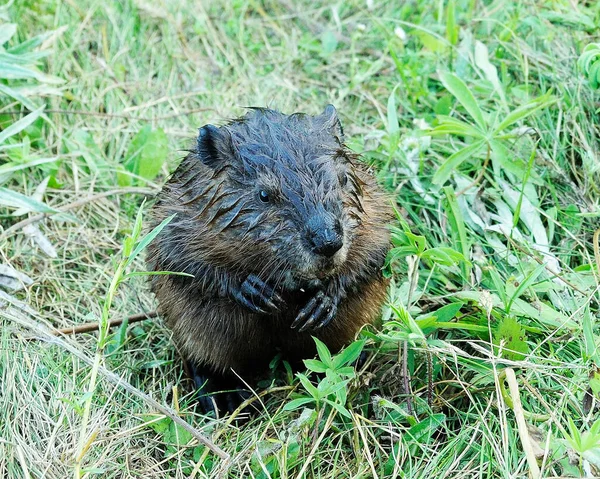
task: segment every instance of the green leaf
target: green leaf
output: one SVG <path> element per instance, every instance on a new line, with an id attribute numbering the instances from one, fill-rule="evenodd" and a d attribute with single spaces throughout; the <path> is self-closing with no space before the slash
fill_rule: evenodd
<path id="1" fill-rule="evenodd" d="M 158 359 L 154 360 L 151 360 L 141 364 L 139 369 L 157 369 L 162 367 L 165 365 L 170 364 L 170 360 L 167 360 Z"/>
<path id="2" fill-rule="evenodd" d="M 538 265 L 536 269 L 529 274 L 522 282 L 520 282 L 514 293 L 510 298 L 506 305 L 506 309 L 507 313 L 510 312 L 511 307 L 513 302 L 522 295 L 524 291 L 532 285 L 539 276 L 546 268 L 546 264 L 545 263 Z"/>
<path id="3" fill-rule="evenodd" d="M 355 341 L 343 350 L 341 353 L 337 354 L 333 360 L 333 368 L 337 370 L 344 365 L 349 365 L 355 361 L 360 355 L 365 344 L 365 340 L 358 340 L 360 341 Z"/>
<path id="4" fill-rule="evenodd" d="M 322 55 L 327 57 L 334 53 L 336 49 L 338 44 L 338 40 L 336 35 L 332 30 L 327 30 L 321 35 Z"/>
<path id="5" fill-rule="evenodd" d="M 527 302 L 520 299 L 514 299 L 511 309 L 511 314 L 529 318 L 538 321 L 543 324 L 559 330 L 580 330 L 580 326 L 577 322 L 542 302 L 538 302 L 535 307 Z M 482 292 L 476 291 L 460 291 L 452 295 L 463 300 L 474 301 L 478 302 L 482 307 L 486 301 L 483 301 Z M 494 308 L 505 310 L 505 305 L 496 294 L 488 295 Z"/>
<path id="6" fill-rule="evenodd" d="M 456 169 L 464 161 L 479 153 L 483 148 L 485 144 L 484 140 L 479 140 L 468 146 L 467 146 L 451 155 L 438 169 L 435 173 L 432 179 L 432 183 L 436 185 L 443 185 L 450 177 L 454 169 Z"/>
<path id="7" fill-rule="evenodd" d="M 341 367 L 338 369 L 336 369 L 336 373 L 341 377 L 354 377 L 355 375 L 355 371 L 353 367 L 351 366 L 344 366 L 346 367 Z"/>
<path id="8" fill-rule="evenodd" d="M 512 360 L 523 360 L 529 351 L 526 339 L 526 332 L 515 318 L 511 316 L 504 316 L 500 323 L 494 336 L 494 348 L 495 354 L 500 354 L 500 346 L 501 348 L 502 357 Z"/>
<path id="9" fill-rule="evenodd" d="M 102 178 L 100 171 L 102 169 L 106 171 L 114 166 L 108 164 L 101 150 L 96 143 L 92 134 L 88 131 L 80 128 L 76 128 L 70 132 L 70 136 L 66 144 L 70 152 L 79 155 L 84 159 L 87 166 L 92 173 Z"/>
<path id="10" fill-rule="evenodd" d="M 503 107 L 507 108 L 507 103 L 503 87 L 499 79 L 496 67 L 492 65 L 489 59 L 489 52 L 487 46 L 483 43 L 479 41 L 475 41 L 475 48 L 474 59 L 478 68 L 482 70 L 487 80 L 491 83 L 498 94 L 501 100 Z"/>
<path id="11" fill-rule="evenodd" d="M 291 411 L 299 408 L 307 404 L 314 402 L 314 398 L 299 398 L 291 401 L 284 405 L 283 410 L 287 411 Z"/>
<path id="12" fill-rule="evenodd" d="M 426 241 L 425 237 L 420 235 L 416 235 L 409 231 L 405 231 L 404 233 L 405 235 L 410 241 L 413 244 L 416 249 L 417 253 L 419 253 L 423 252 L 426 246 Z"/>
<path id="13" fill-rule="evenodd" d="M 321 361 L 329 368 L 333 368 L 333 364 L 331 355 L 326 345 L 316 337 L 313 338 L 316 344 L 318 355 Z"/>
<path id="14" fill-rule="evenodd" d="M 0 132 L 0 144 L 4 143 L 8 138 L 15 135 L 23 130 L 33 123 L 41 114 L 44 108 L 45 107 L 40 107 L 14 123 L 5 129 Z"/>
<path id="15" fill-rule="evenodd" d="M 26 210 L 41 213 L 65 214 L 57 210 L 50 207 L 44 203 L 33 199 L 29 197 L 3 187 L 0 187 L 0 205 L 15 208 L 22 208 Z"/>
<path id="16" fill-rule="evenodd" d="M 413 34 L 423 43 L 424 47 L 434 52 L 442 52 L 447 50 L 448 45 L 446 40 L 440 35 L 423 30 L 419 30 L 415 29 L 410 33 Z"/>
<path id="17" fill-rule="evenodd" d="M 462 261 L 467 261 L 465 257 L 460 253 L 451 248 L 445 247 L 440 247 L 436 248 L 432 248 L 422 253 L 421 258 L 424 259 L 428 259 L 436 263 L 446 266 L 451 266 L 456 264 Z"/>
<path id="18" fill-rule="evenodd" d="M 159 172 L 167 156 L 168 150 L 168 140 L 165 132 L 161 129 L 152 130 L 150 126 L 146 125 L 135 135 L 130 144 L 126 154 L 126 159 L 124 163 L 125 168 L 132 173 L 140 177 L 150 180 L 154 179 Z"/>
<path id="19" fill-rule="evenodd" d="M 414 441 L 420 444 L 427 444 L 430 440 L 434 432 L 445 422 L 446 417 L 443 413 L 438 413 L 427 417 L 418 423 L 408 429 L 405 433 Z"/>
<path id="20" fill-rule="evenodd" d="M 298 372 L 296 376 L 297 376 L 303 386 L 306 390 L 314 399 L 319 400 L 321 396 L 319 391 L 310 381 L 304 374 L 299 373 Z"/>
<path id="21" fill-rule="evenodd" d="M 121 347 L 125 344 L 127 337 L 127 330 L 129 323 L 128 317 L 125 317 L 123 321 L 119 327 L 117 331 L 109 341 L 106 348 L 106 355 L 109 356 L 114 354 L 118 352 Z"/>
<path id="22" fill-rule="evenodd" d="M 406 247 L 401 247 L 393 248 L 390 252 L 390 258 L 397 259 L 402 258 L 409 255 L 413 255 L 417 254 L 417 249 L 411 246 L 404 246 Z"/>
<path id="23" fill-rule="evenodd" d="M 10 97 L 18 101 L 28 109 L 31 111 L 37 110 L 40 107 L 34 103 L 29 99 L 23 95 L 18 91 L 6 85 L 0 84 L 0 93 Z M 47 121 L 49 120 L 44 114 L 40 115 Z"/>
<path id="24" fill-rule="evenodd" d="M 329 385 L 323 389 L 327 391 L 328 395 L 335 395 L 338 391 L 347 387 L 349 380 L 342 380 L 340 376 L 332 371 L 329 371 L 326 373 Z M 320 385 L 326 382 L 322 380 Z"/>
<path id="25" fill-rule="evenodd" d="M 37 158 L 26 161 L 22 163 L 16 163 L 12 162 L 6 163 L 0 166 L 0 175 L 5 175 L 14 173 L 14 172 L 26 169 L 31 168 L 45 164 L 56 162 L 59 158 L 55 157 L 53 158 Z"/>
<path id="26" fill-rule="evenodd" d="M 68 29 L 68 26 L 65 25 L 55 30 L 48 31 L 33 37 L 29 38 L 21 43 L 13 46 L 7 49 L 7 52 L 18 56 L 22 56 L 33 50 L 39 46 L 45 41 L 49 38 L 55 35 L 60 34 Z M 38 53 L 50 53 L 48 52 L 35 52 Z"/>
<path id="27" fill-rule="evenodd" d="M 485 133 L 476 127 L 459 119 L 444 115 L 437 115 L 438 125 L 428 133 L 434 136 L 448 134 L 452 134 L 461 136 L 478 138 L 482 139 L 485 138 Z"/>
<path id="28" fill-rule="evenodd" d="M 174 214 L 164 220 L 151 231 L 140 240 L 126 262 L 127 267 L 139 253 L 146 248 L 151 241 L 160 233 L 175 216 Z"/>
<path id="29" fill-rule="evenodd" d="M 400 131 L 398 119 L 396 101 L 395 97 L 396 91 L 399 86 L 400 85 L 396 85 L 388 98 L 387 107 L 387 124 L 389 139 L 389 149 L 392 154 L 395 152 L 398 146 L 399 138 L 399 131 Z"/>
<path id="30" fill-rule="evenodd" d="M 43 83 L 59 84 L 65 82 L 62 79 L 47 75 L 34 68 L 28 68 L 8 62 L 4 60 L 0 60 L 0 79 L 13 79 L 20 80 L 33 78 Z"/>
<path id="31" fill-rule="evenodd" d="M 328 399 L 325 399 L 324 402 L 328 404 L 342 415 L 348 419 L 352 419 L 352 416 L 348 409 L 347 409 L 342 405 Z"/>
<path id="32" fill-rule="evenodd" d="M 419 338 L 419 340 L 424 341 L 425 337 L 422 330 L 409 313 L 403 305 L 400 304 L 395 306 L 393 304 L 391 307 L 392 311 L 396 314 L 397 318 L 401 320 L 404 325 L 409 329 L 412 334 Z"/>
<path id="33" fill-rule="evenodd" d="M 143 214 L 145 203 L 145 197 L 142 204 L 138 209 L 134 223 L 131 235 L 132 240 L 137 241 L 141 233 L 143 225 Z"/>
<path id="34" fill-rule="evenodd" d="M 178 446 L 183 446 L 189 443 L 192 438 L 192 434 L 178 424 L 171 422 L 168 428 L 164 437 L 164 441 L 167 443 L 174 444 Z"/>
<path id="35" fill-rule="evenodd" d="M 488 272 L 493 283 L 494 288 L 500 299 L 505 305 L 508 299 L 507 299 L 505 284 L 497 270 L 494 268 L 489 268 Z"/>
<path id="36" fill-rule="evenodd" d="M 464 304 L 463 302 L 453 302 L 438 309 L 434 314 L 439 322 L 447 322 L 455 318 L 458 313 Z"/>
<path id="37" fill-rule="evenodd" d="M 582 324 L 583 335 L 585 350 L 584 362 L 592 358 L 597 368 L 600 367 L 600 352 L 596 343 L 597 337 L 594 333 L 594 321 L 590 312 L 589 305 L 587 305 L 583 312 Z"/>
<path id="38" fill-rule="evenodd" d="M 187 273 L 183 272 L 165 271 L 133 271 L 128 273 L 123 276 L 123 279 L 127 279 L 133 277 L 151 276 L 168 275 L 184 276 L 194 278 L 194 275 Z"/>
<path id="39" fill-rule="evenodd" d="M 446 16 L 446 36 L 448 40 L 451 45 L 456 45 L 458 42 L 458 28 L 455 21 L 456 16 L 455 1 L 453 0 L 448 1 Z"/>
<path id="40" fill-rule="evenodd" d="M 565 434 L 567 433 L 563 431 L 564 436 L 570 444 L 573 449 L 580 453 L 582 452 L 581 435 L 578 429 L 569 415 L 568 418 L 568 427 L 571 435 Z"/>
<path id="41" fill-rule="evenodd" d="M 451 230 L 457 249 L 461 251 L 464 258 L 468 258 L 470 251 L 470 243 L 468 239 L 463 217 L 458 204 L 454 190 L 450 187 L 445 187 L 443 190 L 446 197 L 446 212 Z M 464 261 L 461 265 L 462 270 L 465 281 L 469 281 L 471 272 L 470 263 Z"/>
<path id="42" fill-rule="evenodd" d="M 482 131 L 486 131 L 486 124 L 481 110 L 475 98 L 464 82 L 455 75 L 449 72 L 444 72 L 439 74 L 441 82 L 444 86 L 461 104 L 473 119 Z"/>
<path id="43" fill-rule="evenodd" d="M 131 186 L 133 183 L 133 179 L 132 174 L 123 167 L 124 166 L 119 165 L 117 169 L 117 182 L 119 186 L 124 187 Z"/>
<path id="44" fill-rule="evenodd" d="M 471 323 L 463 322 L 443 322 L 435 321 L 425 326 L 435 329 L 440 329 L 451 330 L 455 329 L 468 331 L 479 332 L 488 332 L 488 326 L 480 325 Z M 424 325 L 422 329 L 426 329 Z"/>
<path id="45" fill-rule="evenodd" d="M 318 373 L 323 373 L 327 371 L 327 367 L 320 361 L 313 359 L 302 360 L 308 370 Z"/>
<path id="46" fill-rule="evenodd" d="M 551 97 L 549 92 L 537 98 L 532 100 L 526 104 L 519 107 L 508 114 L 501 123 L 494 128 L 494 132 L 499 132 L 504 130 L 515 123 L 531 115 L 537 111 L 551 105 L 557 101 L 556 98 Z"/>
<path id="47" fill-rule="evenodd" d="M 502 141 L 492 139 L 490 142 L 491 156 L 494 166 L 502 168 L 508 172 L 520 178 L 522 178 L 526 173 L 526 164 L 522 159 L 517 157 L 506 147 Z M 541 183 L 538 179 L 536 182 L 539 184 Z"/>
<path id="48" fill-rule="evenodd" d="M 7 23 L 0 25 L 0 46 L 8 42 L 15 34 L 17 29 L 17 25 L 13 23 Z"/>

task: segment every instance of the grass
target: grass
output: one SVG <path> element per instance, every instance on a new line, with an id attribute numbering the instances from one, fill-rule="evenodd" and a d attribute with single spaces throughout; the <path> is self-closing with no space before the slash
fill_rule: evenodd
<path id="1" fill-rule="evenodd" d="M 0 239 L 2 262 L 17 271 L 2 270 L 3 305 L 0 311 L 0 478 L 135 477 L 385 477 L 592 477 L 600 468 L 598 295 L 600 254 L 598 249 L 599 109 L 594 47 L 600 26 L 600 5 L 595 2 L 548 1 L 268 2 L 191 2 L 18 0 L 0 8 L 0 37 L 6 50 L 0 56 Z M 105 334 L 91 333 L 51 339 L 48 330 L 154 310 L 155 305 L 144 277 L 129 274 L 144 270 L 143 255 L 125 260 L 142 236 L 136 218 L 145 196 L 150 198 L 190 145 L 199 126 L 240 115 L 246 105 L 267 105 L 289 112 L 318 113 L 329 102 L 336 104 L 352 148 L 362 154 L 397 201 L 398 215 L 386 273 L 393 278 L 381 328 L 361 334 L 369 360 L 357 371 L 345 368 L 349 354 L 332 358 L 323 350 L 304 375 L 281 377 L 259 400 L 263 412 L 246 424 L 203 418 L 193 409 L 177 353 L 163 324 L 157 319 L 126 325 Z M 231 457 L 221 460 L 139 394 L 144 392 L 211 439 Z M 42 213 L 44 219 L 22 229 L 16 222 Z M 311 372 L 328 370 L 329 383 Z"/>

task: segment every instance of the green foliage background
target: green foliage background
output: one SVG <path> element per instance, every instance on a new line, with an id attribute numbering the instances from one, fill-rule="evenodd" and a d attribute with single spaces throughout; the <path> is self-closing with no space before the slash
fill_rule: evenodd
<path id="1" fill-rule="evenodd" d="M 227 2 L 177 1 L 16 0 L 0 7 L 0 287 L 0 477 L 388 477 L 592 477 L 600 468 L 598 296 L 598 232 L 600 3 L 561 0 L 483 1 L 479 0 L 306 2 L 236 0 Z M 360 339 L 337 356 L 319 344 L 319 357 L 306 362 L 307 370 L 296 375 L 283 365 L 256 402 L 263 413 L 245 423 L 201 417 L 194 409 L 169 332 L 158 319 L 106 330 L 107 320 L 155 309 L 143 272 L 145 197 L 151 198 L 194 140 L 197 127 L 243 114 L 243 106 L 258 105 L 316 114 L 328 103 L 336 104 L 352 148 L 367 162 L 396 201 L 398 213 L 386 273 L 392 280 L 381 328 L 362 331 Z M 167 406 L 215 442 L 231 459 L 223 460 L 198 443 L 191 433 L 151 407 L 147 400 L 111 380 L 110 372 Z M 49 340 L 47 330 L 100 320 L 101 332 Z M 351 365 L 362 349 L 368 353 L 367 362 L 356 370 Z"/>

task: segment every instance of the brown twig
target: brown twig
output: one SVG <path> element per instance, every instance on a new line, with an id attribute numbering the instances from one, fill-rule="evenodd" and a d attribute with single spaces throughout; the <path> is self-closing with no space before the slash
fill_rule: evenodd
<path id="1" fill-rule="evenodd" d="M 68 335 L 84 333 L 98 330 L 100 326 L 100 322 L 94 322 L 90 323 L 86 323 L 70 327 L 59 329 L 52 331 L 55 336 L 62 335 Z M 145 320 L 158 317 L 158 311 L 153 311 L 146 313 L 139 313 L 131 315 L 127 317 L 109 320 L 108 325 L 109 328 L 120 326 L 126 319 L 130 325 L 131 324 Z"/>
<path id="2" fill-rule="evenodd" d="M 408 368 L 408 342 L 403 340 L 402 347 L 402 353 L 398 352 L 402 355 L 402 373 L 403 387 L 406 400 L 407 411 L 409 415 L 413 415 L 412 393 L 410 385 L 410 380 Z"/>
<path id="3" fill-rule="evenodd" d="M 152 189 L 136 187 L 130 187 L 106 191 L 80 199 L 76 201 L 57 208 L 59 212 L 63 213 L 102 198 L 114 195 L 135 193 L 140 194 L 154 194 L 156 191 Z M 28 225 L 44 219 L 45 217 L 53 215 L 53 213 L 40 213 L 16 223 L 4 231 L 0 236 L 1 241 L 13 233 Z"/>
<path id="4" fill-rule="evenodd" d="M 123 114 L 118 114 L 77 110 L 68 110 L 52 109 L 44 110 L 44 113 L 55 114 L 91 116 L 112 119 L 116 118 L 121 119 L 143 121 L 151 122 L 170 119 L 178 117 L 206 111 L 215 111 L 215 108 L 198 108 L 176 113 L 154 117 L 139 117 Z M 12 110 L 1 113 L 11 115 L 23 115 L 29 113 L 28 111 Z"/>

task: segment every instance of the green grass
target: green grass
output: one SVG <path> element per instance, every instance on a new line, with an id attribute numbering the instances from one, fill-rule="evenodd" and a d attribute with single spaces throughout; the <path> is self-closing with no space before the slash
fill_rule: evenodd
<path id="1" fill-rule="evenodd" d="M 591 477 L 600 470 L 600 423 L 596 423 L 600 385 L 598 294 L 599 163 L 600 55 L 591 44 L 599 42 L 600 6 L 599 2 L 542 1 L 272 2 L 193 2 L 20 0 L 0 9 L 0 33 L 5 51 L 0 53 L 0 248 L 2 263 L 29 277 L 11 281 L 20 289 L 5 288 L 0 316 L 0 478 L 309 477 L 330 478 L 535 477 L 537 464 L 542 476 Z M 197 127 L 241 115 L 245 105 L 266 105 L 290 112 L 318 113 L 329 102 L 336 104 L 351 146 L 368 162 L 399 205 L 387 273 L 393 278 L 381 329 L 362 332 L 369 358 L 359 371 L 345 369 L 347 356 L 336 361 L 322 351 L 303 376 L 283 375 L 260 398 L 261 414 L 245 424 L 204 418 L 194 410 L 177 353 L 161 320 L 149 320 L 111 330 L 109 335 L 94 333 L 51 339 L 46 331 L 153 310 L 156 306 L 144 276 L 128 275 L 144 269 L 143 255 L 125 260 L 141 237 L 135 219 L 146 195 L 149 199 L 193 142 Z M 180 412 L 179 416 L 222 448 L 230 459 L 220 459 L 160 412 L 140 392 Z M 44 212 L 44 218 L 30 226 L 10 229 L 19 221 Z M 519 435 L 518 424 L 529 426 L 529 434 Z M 311 372 L 327 370 L 329 382 Z"/>

